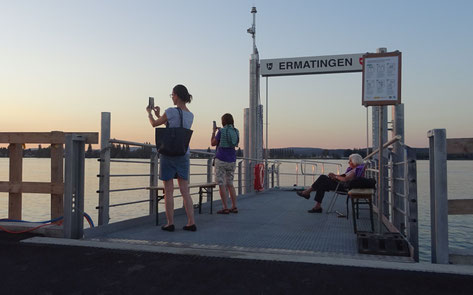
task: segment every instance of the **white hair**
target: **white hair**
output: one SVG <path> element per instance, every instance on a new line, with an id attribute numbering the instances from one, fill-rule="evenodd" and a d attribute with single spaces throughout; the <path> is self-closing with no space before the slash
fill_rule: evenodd
<path id="1" fill-rule="evenodd" d="M 349 157 L 349 161 L 350 159 L 352 163 L 358 166 L 359 165 L 363 164 L 363 157 L 362 159 L 361 155 L 354 153 L 356 154 L 351 154 Z"/>

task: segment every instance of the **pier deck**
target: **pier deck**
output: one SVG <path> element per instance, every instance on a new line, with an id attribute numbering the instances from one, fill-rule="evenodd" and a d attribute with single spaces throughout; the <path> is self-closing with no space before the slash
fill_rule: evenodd
<path id="1" fill-rule="evenodd" d="M 100 242 L 140 245 L 191 249 L 196 250 L 212 250 L 220 253 L 229 252 L 238 252 L 282 255 L 287 254 L 302 257 L 334 257 L 391 261 L 412 262 L 411 258 L 362 254 L 358 253 L 356 236 L 353 230 L 352 218 L 338 217 L 336 213 L 320 214 L 306 212 L 315 205 L 313 199 L 307 200 L 296 195 L 295 192 L 274 189 L 269 191 L 240 196 L 238 202 L 239 213 L 226 215 L 210 214 L 208 204 L 203 209 L 201 214 L 196 213 L 197 232 L 189 232 L 182 230 L 182 226 L 186 224 L 186 217 L 182 208 L 177 210 L 175 216 L 176 231 L 172 233 L 160 230 L 160 226 L 155 226 L 153 218 L 143 218 L 143 223 L 132 226 L 127 222 L 113 224 L 108 227 L 86 230 L 86 240 Z M 366 230 L 370 229 L 368 210 L 360 210 L 359 230 Z M 345 197 L 338 197 L 334 209 L 340 212 L 346 212 Z M 214 204 L 215 208 L 221 208 L 219 197 L 213 196 L 217 200 Z M 327 193 L 324 204 L 328 204 L 333 193 Z M 160 213 L 160 225 L 165 224 L 165 218 L 164 213 Z"/>

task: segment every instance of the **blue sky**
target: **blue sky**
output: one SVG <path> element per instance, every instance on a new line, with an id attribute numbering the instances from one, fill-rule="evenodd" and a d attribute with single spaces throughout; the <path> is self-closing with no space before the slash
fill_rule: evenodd
<path id="1" fill-rule="evenodd" d="M 243 110 L 249 103 L 248 71 L 252 47 L 251 36 L 245 32 L 252 22 L 251 7 L 256 5 L 256 40 L 261 59 L 270 58 L 329 55 L 374 52 L 381 46 L 391 51 L 398 50 L 403 53 L 402 99 L 405 106 L 406 144 L 416 147 L 427 146 L 427 131 L 434 128 L 447 128 L 447 137 L 473 137 L 472 55 L 473 50 L 472 21 L 473 1 L 220 1 L 213 0 L 195 1 L 21 1 L 0 1 L 0 41 L 0 98 L 1 104 L 0 131 L 100 131 L 100 112 L 107 111 L 112 113 L 112 137 L 139 142 L 153 141 L 153 132 L 144 110 L 149 96 L 154 96 L 157 104 L 164 108 L 172 106 L 169 94 L 173 86 L 180 83 L 186 85 L 195 98 L 189 107 L 195 115 L 191 148 L 205 148 L 209 145 L 212 122 L 228 111 L 233 114 L 238 128 L 243 129 Z M 269 78 L 269 147 L 306 146 L 329 148 L 353 148 L 366 146 L 366 110 L 361 104 L 361 73 L 339 74 Z M 262 78 L 261 99 L 265 108 L 265 80 Z"/>

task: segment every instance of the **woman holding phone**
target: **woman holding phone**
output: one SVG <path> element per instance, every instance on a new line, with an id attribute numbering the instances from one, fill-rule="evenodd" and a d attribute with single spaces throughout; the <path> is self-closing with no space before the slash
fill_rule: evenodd
<path id="1" fill-rule="evenodd" d="M 220 214 L 238 213 L 236 192 L 233 184 L 234 178 L 234 172 L 236 165 L 236 154 L 235 147 L 237 147 L 239 142 L 239 131 L 234 126 L 234 120 L 232 114 L 227 113 L 222 116 L 221 121 L 223 127 L 219 129 L 216 135 L 217 128 L 214 120 L 213 130 L 211 138 L 211 145 L 217 147 L 215 158 L 215 172 L 216 180 L 219 186 L 219 190 L 222 202 L 222 209 L 216 212 Z M 232 207 L 228 209 L 227 200 L 228 194 L 230 196 Z"/>
<path id="2" fill-rule="evenodd" d="M 177 178 L 178 185 L 182 196 L 188 221 L 183 229 L 189 231 L 196 231 L 194 216 L 193 202 L 189 193 L 188 185 L 190 165 L 190 151 L 188 150 L 186 154 L 182 156 L 172 156 L 160 155 L 160 180 L 162 180 L 164 185 L 165 201 L 165 208 L 167 224 L 161 227 L 162 230 L 173 232 L 175 229 L 173 217 L 174 215 L 174 200 L 173 198 L 174 184 L 173 178 Z M 174 105 L 178 108 L 168 108 L 161 116 L 159 105 L 152 108 L 149 106 L 145 109 L 148 113 L 149 120 L 152 126 L 156 127 L 167 123 L 170 128 L 180 127 L 182 113 L 182 123 L 184 128 L 191 129 L 194 117 L 193 113 L 187 108 L 187 104 L 191 102 L 192 96 L 184 85 L 176 85 L 173 89 L 170 95 Z M 152 110 L 158 119 L 153 119 Z"/>

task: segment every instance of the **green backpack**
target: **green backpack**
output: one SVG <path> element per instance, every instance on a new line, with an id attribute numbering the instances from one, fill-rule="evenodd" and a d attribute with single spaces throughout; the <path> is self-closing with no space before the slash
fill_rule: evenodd
<path id="1" fill-rule="evenodd" d="M 219 147 L 226 148 L 230 148 L 237 147 L 239 143 L 239 133 L 238 129 L 234 128 L 232 124 L 227 124 L 226 126 L 220 129 L 220 140 Z"/>

